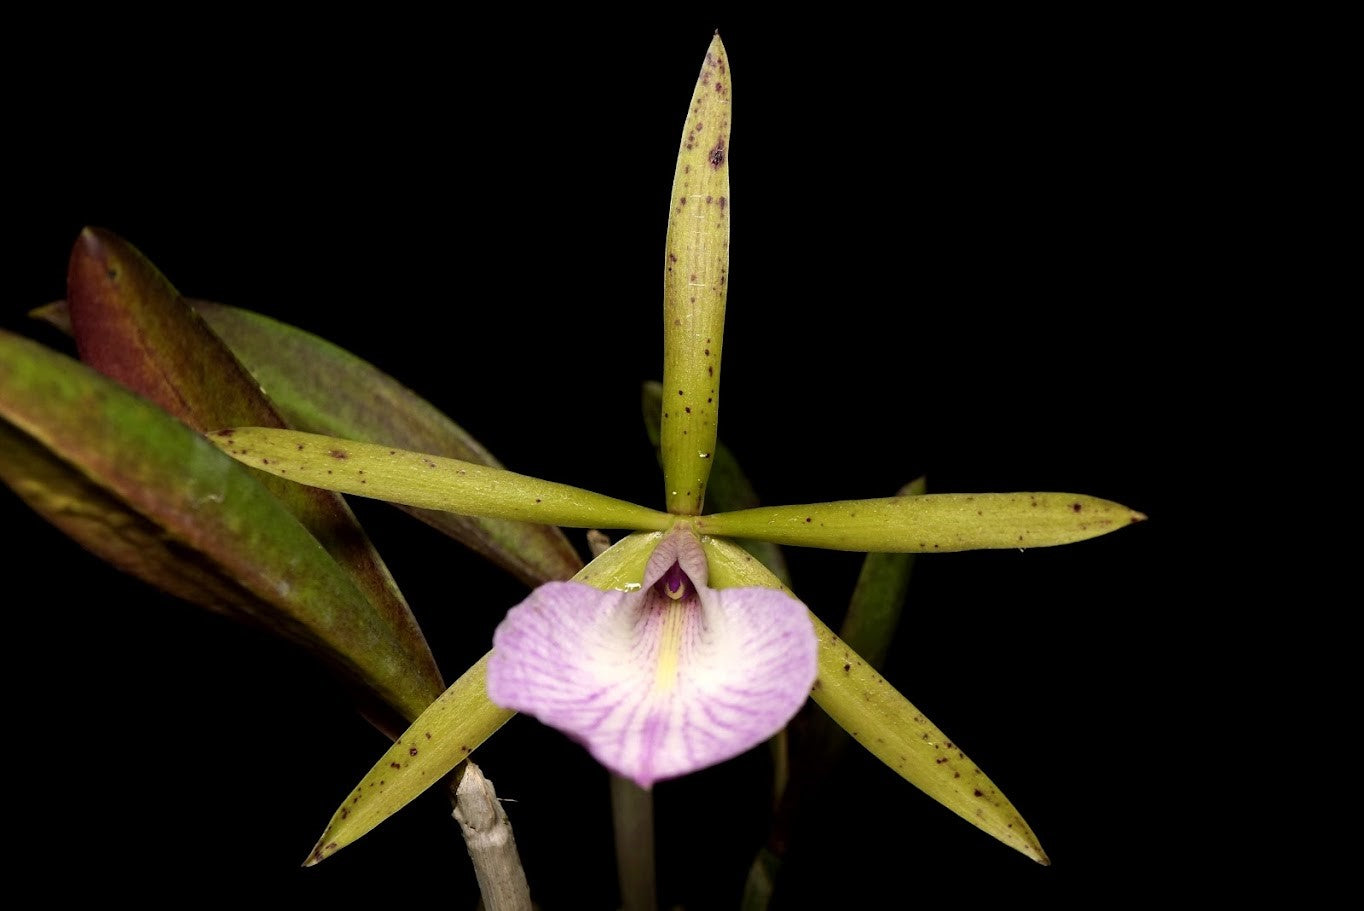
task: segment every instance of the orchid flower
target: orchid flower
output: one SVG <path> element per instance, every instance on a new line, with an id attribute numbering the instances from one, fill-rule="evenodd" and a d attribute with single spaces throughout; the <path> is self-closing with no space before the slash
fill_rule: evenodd
<path id="1" fill-rule="evenodd" d="M 680 527 L 662 539 L 650 557 L 641 583 L 631 591 L 603 591 L 578 582 L 552 582 L 538 587 L 496 630 L 488 674 L 488 694 L 496 704 L 530 714 L 582 742 L 603 765 L 647 788 L 657 780 L 679 776 L 735 756 L 780 731 L 803 704 L 816 678 L 816 638 L 804 606 L 781 592 L 764 588 L 710 589 L 706 557 L 692 531 Z"/>
<path id="2" fill-rule="evenodd" d="M 707 515 L 703 511 L 716 438 L 729 242 L 729 152 L 731 79 L 723 46 L 716 35 L 697 81 L 679 150 L 664 263 L 664 399 L 659 436 L 668 511 L 658 511 L 591 492 L 439 455 L 280 429 L 241 427 L 211 435 L 213 442 L 244 463 L 295 482 L 459 515 L 580 528 L 628 529 L 630 533 L 568 581 L 542 584 L 508 614 L 494 635 L 493 649 L 423 711 L 339 807 L 308 862 L 316 863 L 363 835 L 449 772 L 518 711 L 532 715 L 584 744 L 603 765 L 645 787 L 729 759 L 782 729 L 809 696 L 889 767 L 967 820 L 1040 862 L 1047 858 L 1022 816 L 960 749 L 788 592 L 767 567 L 732 542 L 737 539 L 871 552 L 932 552 L 1059 545 L 1094 537 L 1145 518 L 1122 505 L 1088 496 L 1061 493 L 941 494 L 748 509 Z"/>

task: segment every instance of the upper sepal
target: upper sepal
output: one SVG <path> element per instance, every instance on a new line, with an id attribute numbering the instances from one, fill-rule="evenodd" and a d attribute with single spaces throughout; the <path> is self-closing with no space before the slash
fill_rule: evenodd
<path id="1" fill-rule="evenodd" d="M 818 677 L 810 696 L 855 739 L 898 774 L 967 821 L 1042 864 L 1050 863 L 1036 836 L 1008 799 L 968 757 L 914 706 L 811 613 L 818 642 Z M 714 581 L 723 585 L 753 585 L 781 589 L 780 582 L 754 558 L 730 542 L 715 538 L 702 538 Z"/>
<path id="2" fill-rule="evenodd" d="M 702 512 L 714 451 L 719 401 L 720 368 L 728 278 L 730 225 L 729 152 L 732 89 L 727 54 L 717 33 L 709 47 L 686 119 L 674 177 L 664 262 L 664 402 L 661 418 L 661 445 L 668 511 L 680 515 L 694 515 Z"/>

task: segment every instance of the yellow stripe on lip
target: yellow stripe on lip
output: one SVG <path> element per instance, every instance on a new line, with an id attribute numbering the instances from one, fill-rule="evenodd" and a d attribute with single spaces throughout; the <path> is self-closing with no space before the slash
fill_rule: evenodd
<path id="1" fill-rule="evenodd" d="M 668 592 L 674 600 L 668 602 L 665 608 L 658 655 L 658 662 L 654 685 L 656 691 L 663 692 L 671 691 L 676 683 L 682 643 L 682 630 L 685 611 L 691 606 L 679 599 L 685 586 L 676 593 Z"/>

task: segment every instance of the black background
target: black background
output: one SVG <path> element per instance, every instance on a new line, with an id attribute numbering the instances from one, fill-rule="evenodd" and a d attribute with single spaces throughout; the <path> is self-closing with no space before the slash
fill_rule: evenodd
<path id="1" fill-rule="evenodd" d="M 1170 416 L 1198 410 L 1198 397 L 1167 392 L 1190 354 L 1180 325 L 1212 279 L 1200 269 L 1214 221 L 1217 118 L 1236 97 L 1235 79 L 1200 60 L 1184 22 L 1095 20 L 734 23 L 719 17 L 675 23 L 349 21 L 174 24 L 163 44 L 136 22 L 69 23 L 40 68 L 15 71 L 3 326 L 66 347 L 24 311 L 63 295 L 66 257 L 83 224 L 103 225 L 133 241 L 186 294 L 259 310 L 326 336 L 390 372 L 453 416 L 513 469 L 659 507 L 663 488 L 639 418 L 638 385 L 661 370 L 660 269 L 673 162 L 689 95 L 713 27 L 722 27 L 736 84 L 732 256 L 721 430 L 769 504 L 887 495 L 922 472 L 934 491 L 1067 490 L 1114 499 L 1151 514 L 1152 522 L 1070 548 L 922 558 L 887 676 L 989 773 L 1035 828 L 1055 865 L 1043 869 L 956 819 L 856 749 L 791 851 L 780 907 L 1007 897 L 1083 902 L 1161 887 L 1214 804 L 1187 735 L 1207 697 L 1189 682 L 1188 608 L 1170 596 L 1181 502 L 1168 482 L 1192 455 Z M 41 522 L 3 490 L 0 513 L 10 537 L 9 647 L 29 662 L 14 674 L 15 785 L 34 872 L 63 864 L 113 893 L 169 900 L 238 892 L 317 901 L 375 895 L 472 907 L 478 893 L 447 807 L 429 796 L 317 869 L 297 868 L 332 811 L 385 747 L 323 671 L 286 646 L 173 601 L 112 572 Z M 537 899 L 547 908 L 615 906 L 606 775 L 579 749 L 527 719 L 515 719 L 476 756 L 506 799 Z M 766 753 L 657 787 L 661 895 L 691 908 L 734 907 L 751 854 L 765 837 Z M 378 504 L 356 506 L 416 612 L 449 679 L 486 651 L 494 625 L 525 589 L 422 526 Z M 861 556 L 790 550 L 796 591 L 831 625 L 839 623 Z"/>

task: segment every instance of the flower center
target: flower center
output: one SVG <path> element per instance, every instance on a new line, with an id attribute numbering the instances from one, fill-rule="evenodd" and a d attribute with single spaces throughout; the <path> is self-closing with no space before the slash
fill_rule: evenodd
<path id="1" fill-rule="evenodd" d="M 672 600 L 682 600 L 690 593 L 691 585 L 690 580 L 683 570 L 678 562 L 674 562 L 672 566 L 667 570 L 657 584 L 660 591 Z"/>

